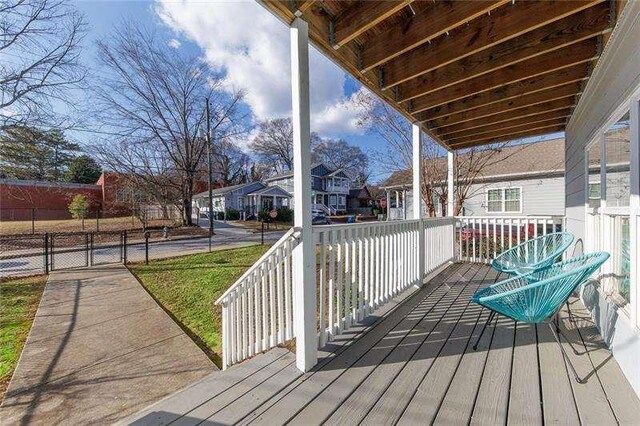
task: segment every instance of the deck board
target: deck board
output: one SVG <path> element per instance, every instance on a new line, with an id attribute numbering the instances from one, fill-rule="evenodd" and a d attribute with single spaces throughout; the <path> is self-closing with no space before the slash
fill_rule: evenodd
<path id="1" fill-rule="evenodd" d="M 302 374 L 296 369 L 293 355 L 281 347 L 265 353 L 222 372 L 218 372 L 149 408 L 131 420 L 139 424 L 194 424 L 202 422 L 213 424 L 424 424 L 595 424 L 635 424 L 640 416 L 640 402 L 579 301 L 572 302 L 575 321 L 569 321 L 566 312 L 561 313 L 561 326 L 571 343 L 563 342 L 581 376 L 589 378 L 586 384 L 577 384 L 568 370 L 559 348 L 546 325 L 517 324 L 503 317 L 488 328 L 477 350 L 471 349 L 489 313 L 469 301 L 475 289 L 504 278 L 487 266 L 475 264 L 454 264 L 442 271 L 417 291 L 403 296 L 337 339 L 321 351 L 320 364 L 309 373 Z M 578 351 L 579 355 L 573 353 L 571 345 Z"/>
<path id="2" fill-rule="evenodd" d="M 471 319 L 474 327 L 476 316 L 472 311 L 480 312 L 479 306 L 467 303 L 462 310 L 450 309 L 446 314 L 451 318 L 446 318 L 439 325 L 439 329 L 435 335 L 422 344 L 418 351 L 389 386 L 381 389 L 382 395 L 367 415 L 364 422 L 368 424 L 392 424 L 397 421 L 414 397 L 419 404 L 420 412 L 416 422 L 427 422 L 431 419 L 424 410 L 437 407 L 433 402 L 437 399 L 436 394 L 437 385 L 443 382 L 434 379 L 438 373 L 448 371 L 443 364 L 437 362 L 444 360 L 452 360 L 447 355 L 446 350 L 458 352 L 465 349 L 461 345 L 470 332 L 467 328 L 469 324 L 466 320 Z M 474 278 L 475 284 L 470 285 L 471 295 L 478 287 L 491 283 L 495 278 L 495 273 L 491 270 L 482 267 Z M 450 375 L 445 374 L 443 378 L 448 382 Z M 469 303 L 470 296 L 465 298 Z"/>
<path id="3" fill-rule="evenodd" d="M 409 334 L 397 345 L 383 362 L 375 367 L 373 371 L 361 385 L 353 390 L 349 398 L 338 407 L 326 423 L 330 425 L 339 425 L 345 422 L 360 422 L 377 402 L 388 387 L 396 380 L 401 382 L 406 376 L 402 374 L 408 365 L 417 367 L 410 372 L 412 378 L 422 371 L 426 372 L 431 364 L 446 341 L 446 337 L 462 315 L 465 309 L 460 309 L 464 302 L 469 300 L 472 295 L 480 285 L 486 273 L 486 269 L 478 268 L 468 284 L 464 286 L 457 286 L 462 291 L 456 292 L 453 287 L 450 296 L 450 302 L 440 301 L 435 308 L 424 317 Z M 413 388 L 418 387 L 416 382 Z M 411 385 L 404 383 L 406 387 Z"/>
<path id="4" fill-rule="evenodd" d="M 538 425 L 543 424 L 542 407 L 539 378 L 538 357 L 536 342 L 536 325 L 518 323 L 515 332 L 515 342 L 513 352 L 513 362 L 510 393 L 508 423 L 520 425 Z"/>

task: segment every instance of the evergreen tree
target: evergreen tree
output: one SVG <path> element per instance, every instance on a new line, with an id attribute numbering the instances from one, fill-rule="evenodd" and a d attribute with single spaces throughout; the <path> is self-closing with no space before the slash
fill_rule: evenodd
<path id="1" fill-rule="evenodd" d="M 94 159 L 87 155 L 82 155 L 72 159 L 66 172 L 64 177 L 67 182 L 92 184 L 96 183 L 102 172 L 102 168 Z"/>
<path id="2" fill-rule="evenodd" d="M 15 126 L 4 131 L 0 136 L 0 167 L 3 177 L 17 179 L 26 179 L 52 181 L 61 181 L 71 161 L 74 157 L 74 152 L 81 150 L 78 145 L 66 140 L 62 131 L 55 129 L 44 131 L 34 128 L 22 126 Z"/>

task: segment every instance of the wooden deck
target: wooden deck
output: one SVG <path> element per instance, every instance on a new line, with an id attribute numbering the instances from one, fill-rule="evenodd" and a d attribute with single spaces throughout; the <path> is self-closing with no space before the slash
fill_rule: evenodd
<path id="1" fill-rule="evenodd" d="M 323 350 L 320 363 L 313 372 L 302 374 L 296 369 L 294 356 L 285 349 L 277 348 L 222 372 L 217 372 L 140 413 L 128 421 L 138 424 L 198 424 L 233 424 L 237 423 L 292 424 L 468 424 L 632 424 L 639 424 L 640 403 L 579 301 L 572 301 L 573 323 L 563 311 L 562 326 L 571 343 L 563 343 L 585 384 L 578 384 L 570 374 L 548 327 L 517 324 L 503 318 L 485 334 L 476 352 L 471 347 L 488 313 L 470 302 L 471 295 L 479 288 L 500 278 L 490 267 L 473 264 L 456 264 L 447 268 L 422 288 L 385 307 L 379 316 L 372 318 Z"/>

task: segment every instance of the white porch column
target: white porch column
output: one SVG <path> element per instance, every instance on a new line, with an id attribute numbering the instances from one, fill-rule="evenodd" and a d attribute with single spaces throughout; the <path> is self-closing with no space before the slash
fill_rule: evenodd
<path id="1" fill-rule="evenodd" d="M 423 157 L 421 138 L 421 133 L 419 124 L 415 123 L 412 126 L 412 167 L 413 171 L 412 176 L 413 215 L 413 219 L 422 219 L 422 196 L 421 191 L 422 169 L 422 155 Z M 418 237 L 417 260 L 419 275 L 419 280 L 418 285 L 422 285 L 425 275 L 425 257 L 426 251 L 425 230 L 423 227 L 424 221 L 421 221 L 421 225 L 418 229 L 419 235 Z"/>
<path id="2" fill-rule="evenodd" d="M 447 179 L 448 185 L 447 210 L 447 216 L 454 217 L 455 202 L 454 167 L 454 155 L 455 155 L 453 151 L 448 151 L 447 157 L 448 161 L 448 175 Z"/>
<path id="3" fill-rule="evenodd" d="M 412 126 L 412 157 L 413 178 L 412 183 L 413 205 L 412 209 L 413 211 L 413 219 L 417 219 L 422 218 L 422 198 L 421 194 L 422 168 L 422 147 L 420 135 L 420 129 L 419 125 L 414 123 Z"/>
<path id="4" fill-rule="evenodd" d="M 406 220 L 407 218 L 407 211 L 406 200 L 407 192 L 406 188 L 403 188 L 402 196 L 403 214 L 403 219 Z"/>
<path id="5" fill-rule="evenodd" d="M 391 202 L 391 195 L 389 190 L 387 188 L 386 195 L 387 209 L 387 213 L 386 218 L 388 222 L 390 220 Z"/>
<path id="6" fill-rule="evenodd" d="M 315 266 L 315 257 L 311 218 L 311 198 L 309 194 L 309 183 L 311 179 L 310 138 L 309 64 L 308 23 L 297 17 L 291 25 L 290 31 L 291 41 L 291 66 L 292 112 L 294 160 L 294 197 L 295 201 L 294 218 L 294 226 L 301 230 L 300 240 L 293 253 L 294 313 L 294 323 L 296 338 L 296 367 L 304 372 L 309 371 L 317 362 L 316 299 Z"/>
<path id="7" fill-rule="evenodd" d="M 630 197 L 630 296 L 631 318 L 632 322 L 636 327 L 640 327 L 640 289 L 638 288 L 640 285 L 640 100 L 635 100 L 631 102 L 630 115 L 631 120 L 630 141 L 630 187 L 631 185 Z"/>

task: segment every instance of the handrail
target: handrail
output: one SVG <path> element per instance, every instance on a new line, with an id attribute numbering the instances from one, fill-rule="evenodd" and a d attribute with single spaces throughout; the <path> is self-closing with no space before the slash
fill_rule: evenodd
<path id="1" fill-rule="evenodd" d="M 214 303 L 220 305 L 226 297 L 236 289 L 243 281 L 257 270 L 265 260 L 271 256 L 280 246 L 292 236 L 295 238 L 294 234 L 300 232 L 298 228 L 292 227 L 257 260 L 242 276 L 237 279 L 235 283 L 228 288 Z"/>

